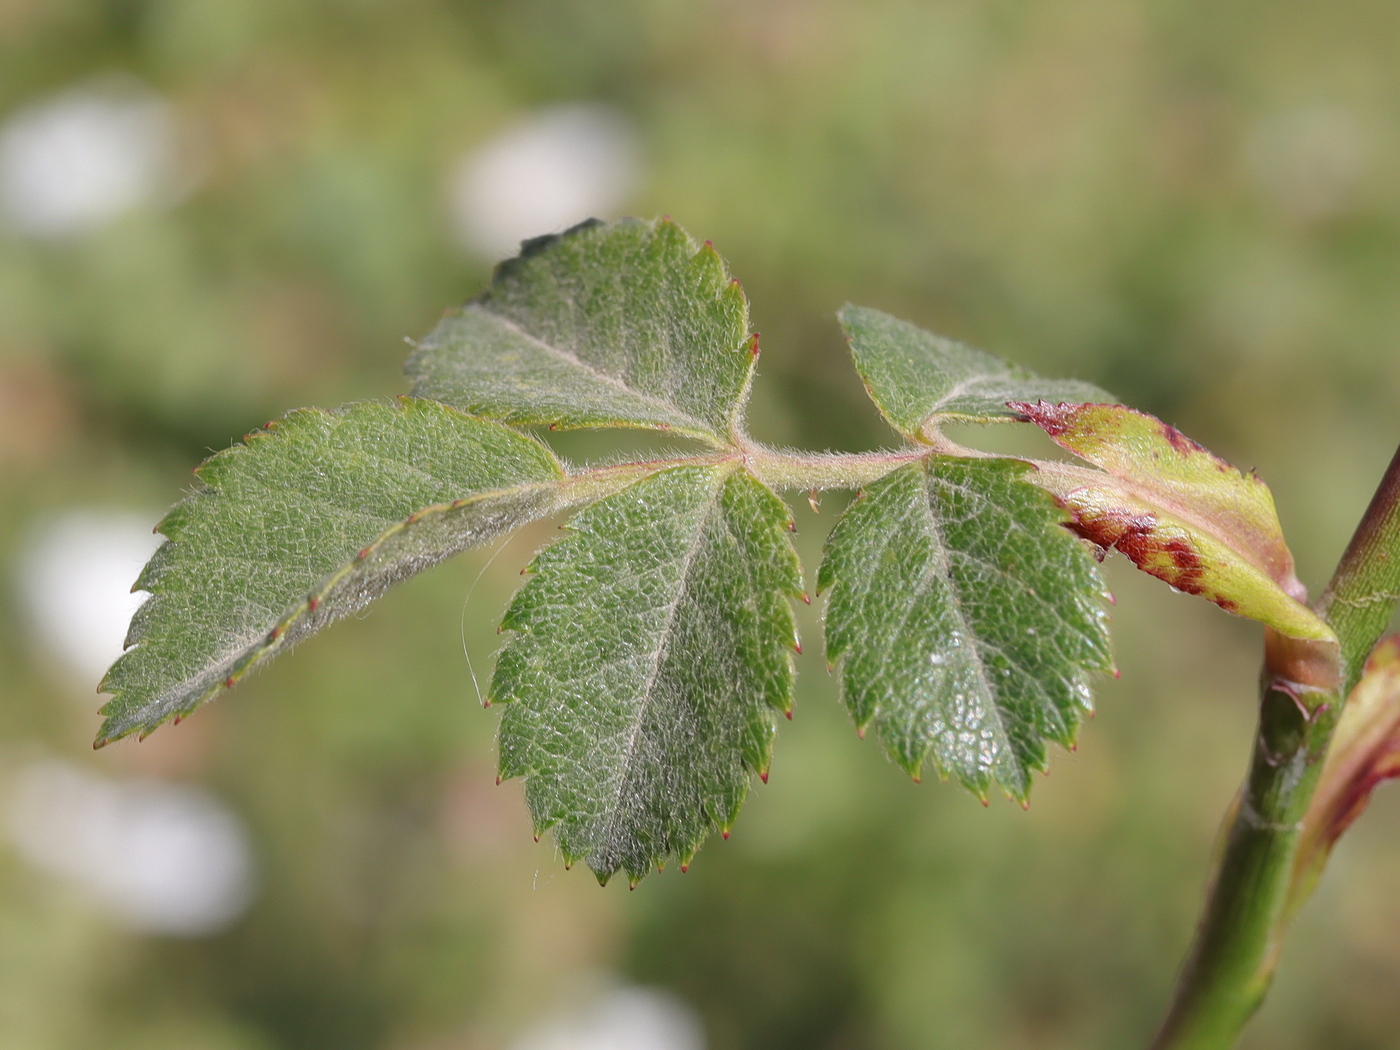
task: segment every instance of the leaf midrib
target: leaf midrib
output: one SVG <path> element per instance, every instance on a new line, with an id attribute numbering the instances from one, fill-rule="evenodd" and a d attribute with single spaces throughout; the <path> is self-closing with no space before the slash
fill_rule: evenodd
<path id="1" fill-rule="evenodd" d="M 952 608 L 963 636 L 972 652 L 976 676 L 983 689 L 989 710 L 995 718 L 1002 744 L 1020 767 L 1020 757 L 1016 753 L 996 693 L 987 677 L 980 634 L 971 628 L 963 608 L 962 594 L 952 576 L 946 539 L 933 508 L 930 484 L 933 480 L 933 465 L 927 462 L 920 467 L 921 479 L 921 508 L 925 514 L 929 532 L 936 541 L 936 570 L 944 572 L 948 580 Z M 989 767 L 987 775 L 995 779 L 995 773 Z"/>
<path id="2" fill-rule="evenodd" d="M 236 670 L 245 673 L 283 647 L 292 627 L 309 611 L 307 599 L 303 598 L 273 618 L 271 626 L 256 626 L 246 631 L 232 646 L 221 651 L 171 689 L 155 697 L 150 706 L 154 708 L 184 706 L 191 696 L 197 696 L 197 702 L 203 702 L 220 692 L 226 673 Z M 373 554 L 390 537 L 427 521 L 431 515 L 466 509 L 492 499 L 558 485 L 563 477 L 557 480 L 530 481 L 470 495 L 458 506 L 455 501 L 429 504 L 414 512 L 411 525 L 406 519 L 383 518 L 390 524 L 362 548 Z M 356 564 L 358 556 L 337 562 L 307 593 L 319 600 L 325 598 Z M 264 561 L 245 555 L 231 555 L 226 558 L 234 562 L 263 565 Z M 202 687 L 180 688 L 212 674 L 212 684 Z M 276 630 L 278 637 L 272 641 L 267 640 L 270 632 Z M 274 612 L 269 607 L 266 619 L 272 619 Z M 239 665 L 249 657 L 253 658 L 241 667 Z M 163 592 L 152 591 L 153 597 Z"/>
<path id="3" fill-rule="evenodd" d="M 720 502 L 719 495 L 732 468 L 717 472 L 712 484 L 711 496 L 699 518 L 694 539 L 687 549 L 682 562 L 680 577 L 675 596 L 669 604 L 661 631 L 657 634 L 657 642 L 625 750 L 623 769 L 618 777 L 617 786 L 601 848 L 610 849 L 615 845 L 614 837 L 622 807 L 623 795 L 631 779 L 633 764 L 637 751 L 637 741 L 653 698 L 654 687 L 667 654 L 676 616 L 687 591 L 691 572 L 703 544 L 715 505 Z"/>
<path id="4" fill-rule="evenodd" d="M 472 304 L 469 309 L 480 310 L 534 345 L 627 394 L 689 422 L 695 429 L 695 436 L 699 436 L 719 446 L 724 443 L 717 432 L 706 423 L 687 412 L 681 410 L 674 404 L 659 397 L 639 391 L 618 378 L 610 375 L 585 361 L 572 352 L 553 345 L 521 327 L 516 321 L 481 304 Z"/>

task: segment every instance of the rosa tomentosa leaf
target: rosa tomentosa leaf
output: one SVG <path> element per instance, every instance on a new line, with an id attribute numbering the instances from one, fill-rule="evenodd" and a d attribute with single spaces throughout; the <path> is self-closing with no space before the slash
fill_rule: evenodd
<path id="1" fill-rule="evenodd" d="M 1296 578 L 1269 488 L 1253 473 L 1245 474 L 1152 416 L 1119 405 L 1042 403 L 1013 403 L 1021 417 L 1038 425 L 1058 444 L 1103 469 L 1092 470 L 1068 464 L 1041 463 L 1032 480 L 1054 494 L 1074 516 L 1073 528 L 1104 551 L 1118 549 L 1145 571 L 1186 592 L 1200 595 L 1231 612 L 1255 619 L 1297 638 L 1333 640 L 1332 630 L 1301 601 L 1307 594 Z"/>
<path id="2" fill-rule="evenodd" d="M 941 337 L 880 311 L 847 304 L 838 315 L 851 347 L 854 363 L 869 394 L 888 422 L 905 436 L 916 440 L 927 439 L 941 422 L 983 422 L 1014 419 L 1016 414 L 1006 402 L 1046 399 L 1054 401 L 1109 401 L 1113 398 L 1090 384 L 1074 380 L 1052 380 L 1009 364 L 984 351 Z"/>
<path id="3" fill-rule="evenodd" d="M 542 552 L 502 624 L 515 633 L 500 654 L 491 686 L 491 699 L 508 703 L 499 734 L 501 776 L 523 776 L 537 832 L 552 827 L 566 862 L 584 858 L 601 880 L 623 868 L 633 882 L 674 853 L 685 865 L 714 827 L 728 831 L 747 792 L 750 770 L 766 775 L 774 732 L 774 711 L 791 709 L 796 633 L 788 598 L 801 595 L 801 573 L 788 536 L 789 510 L 773 493 L 743 470 L 723 464 L 671 467 L 585 509 L 568 524 L 570 534 Z"/>
<path id="4" fill-rule="evenodd" d="M 1351 694 L 1339 719 L 1303 825 L 1289 891 L 1288 911 L 1296 910 L 1311 892 L 1337 840 L 1364 810 L 1375 787 L 1387 779 L 1400 777 L 1400 634 L 1382 640 L 1369 657 L 1363 675 Z"/>
<path id="5" fill-rule="evenodd" d="M 172 716 L 188 712 L 258 664 L 330 622 L 361 608 L 398 581 L 519 525 L 561 508 L 568 500 L 563 470 L 542 444 L 498 423 L 477 419 L 435 402 L 403 399 L 397 404 L 357 403 L 334 412 L 300 409 L 205 462 L 197 471 L 201 487 L 172 510 L 157 528 L 167 537 L 137 580 L 136 588 L 152 592 L 133 618 L 125 653 L 110 669 L 100 689 L 113 694 L 97 742 L 103 744 L 134 731 L 149 732 Z"/>
<path id="6" fill-rule="evenodd" d="M 1020 800 L 1028 797 L 1031 771 L 1046 767 L 1046 739 L 1072 745 L 1082 713 L 1091 709 L 1087 671 L 1112 669 L 1101 579 L 1084 546 L 1060 526 L 1066 516 L 1046 494 L 1024 480 L 1029 465 L 1004 458 L 957 459 L 935 455 L 896 470 L 866 488 L 845 512 L 828 540 L 818 582 L 830 590 L 826 614 L 827 660 L 840 664 L 842 695 L 860 729 L 873 722 L 894 759 L 916 778 L 929 752 L 942 776 L 952 775 L 984 799 L 992 779 Z"/>
<path id="7" fill-rule="evenodd" d="M 435 398 L 474 413 L 518 424 L 547 424 L 558 428 L 627 427 L 671 430 L 714 443 L 724 443 L 737 428 L 752 375 L 757 344 L 748 331 L 746 298 L 709 242 L 700 247 L 677 225 L 666 220 L 583 224 L 563 234 L 525 242 L 520 256 L 499 265 L 490 290 L 443 320 L 420 344 L 405 366 L 418 396 Z"/>

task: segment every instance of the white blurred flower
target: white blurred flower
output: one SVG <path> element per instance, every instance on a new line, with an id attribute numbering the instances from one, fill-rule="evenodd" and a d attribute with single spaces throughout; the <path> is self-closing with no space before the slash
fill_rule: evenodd
<path id="1" fill-rule="evenodd" d="M 18 233 L 34 237 L 49 237 L 84 232 L 158 197 L 173 184 L 176 159 L 176 131 L 169 104 L 145 86 L 132 80 L 108 78 L 68 89 L 13 111 L 0 129 L 0 214 Z"/>
<path id="2" fill-rule="evenodd" d="M 9 805 L 9 831 L 17 850 L 30 864 L 68 880 L 127 924 L 143 931 L 180 936 L 197 936 L 217 931 L 242 914 L 252 899 L 252 863 L 247 834 L 237 817 L 203 789 L 148 780 L 115 782 L 60 762 L 40 762 L 23 769 L 18 776 Z"/>
<path id="3" fill-rule="evenodd" d="M 625 116 L 613 108 L 597 104 L 575 104 L 546 109 L 513 126 L 462 158 L 451 181 L 450 204 L 461 242 L 469 250 L 498 259 L 515 253 L 523 239 L 561 230 L 590 217 L 607 217 L 623 206 L 640 181 L 640 157 L 635 132 Z"/>
<path id="4" fill-rule="evenodd" d="M 22 599 L 41 644 L 93 689 L 109 665 L 121 654 L 130 618 L 147 595 L 130 591 L 139 571 L 162 540 L 151 532 L 153 518 L 127 512 L 93 509 L 73 512 L 43 524 L 20 556 L 19 580 Z"/>
<path id="5" fill-rule="evenodd" d="M 692 1010 L 672 994 L 653 988 L 630 987 L 616 990 L 589 1009 L 555 1018 L 528 1032 L 512 1044 L 512 1050 L 704 1050 L 705 1041 L 700 1023 Z"/>

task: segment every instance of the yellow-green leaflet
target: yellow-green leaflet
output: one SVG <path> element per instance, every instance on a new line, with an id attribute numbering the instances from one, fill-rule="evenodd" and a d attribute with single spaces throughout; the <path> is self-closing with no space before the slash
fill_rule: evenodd
<path id="1" fill-rule="evenodd" d="M 1056 496 L 1074 516 L 1074 529 L 1104 551 L 1117 549 L 1144 570 L 1185 592 L 1199 595 L 1233 613 L 1255 619 L 1295 637 L 1332 640 L 1332 630 L 1301 601 L 1306 593 L 1297 579 L 1269 489 L 1255 474 L 1244 474 L 1170 426 L 1149 415 L 1118 405 L 1041 403 L 1012 405 L 1024 418 L 1040 426 L 1058 444 L 1103 469 L 1092 470 L 1066 464 L 1041 463 L 1033 480 Z"/>

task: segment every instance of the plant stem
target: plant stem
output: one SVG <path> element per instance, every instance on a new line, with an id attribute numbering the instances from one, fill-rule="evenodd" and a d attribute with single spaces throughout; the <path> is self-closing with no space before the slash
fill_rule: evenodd
<path id="1" fill-rule="evenodd" d="M 787 452 L 754 444 L 743 447 L 742 454 L 744 464 L 764 483 L 778 489 L 858 489 L 906 463 L 927 457 L 936 450 L 926 446 L 911 446 L 898 449 L 859 454 Z"/>
<path id="2" fill-rule="evenodd" d="M 1316 609 L 1333 628 L 1342 644 L 1299 641 L 1267 629 L 1259 722 L 1249 774 L 1238 799 L 1190 956 L 1181 976 L 1172 1008 L 1153 1046 L 1155 1050 L 1227 1050 L 1261 1001 L 1271 980 L 1288 918 L 1285 910 L 1301 828 L 1344 700 L 1359 676 L 1365 658 L 1387 626 L 1400 596 L 1400 453 L 1399 449 Z"/>
<path id="3" fill-rule="evenodd" d="M 1317 610 L 1333 627 L 1341 641 L 1344 672 L 1344 695 L 1348 694 L 1360 676 L 1367 657 L 1382 633 L 1386 630 L 1400 600 L 1400 449 L 1398 448 L 1333 577 L 1317 604 Z"/>
<path id="4" fill-rule="evenodd" d="M 906 463 L 925 458 L 941 449 L 921 445 L 868 453 L 813 453 L 771 449 L 757 444 L 744 444 L 710 452 L 667 459 L 628 462 L 570 472 L 568 484 L 591 493 L 607 494 L 650 474 L 675 466 L 711 464 L 730 462 L 741 464 L 766 484 L 774 488 L 811 490 L 858 489 Z"/>

